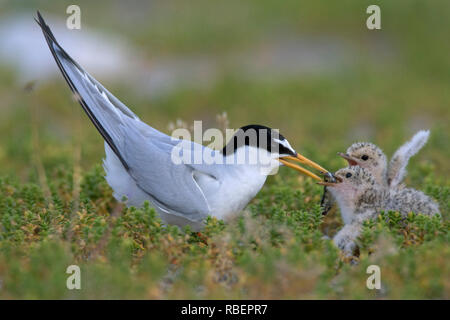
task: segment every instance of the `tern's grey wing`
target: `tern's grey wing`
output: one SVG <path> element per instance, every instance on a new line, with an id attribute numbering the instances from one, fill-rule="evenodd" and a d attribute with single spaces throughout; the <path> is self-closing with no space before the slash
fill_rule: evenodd
<path id="1" fill-rule="evenodd" d="M 125 121 L 133 121 L 135 125 L 147 136 L 153 136 L 162 139 L 170 140 L 171 138 L 144 123 L 128 108 L 85 71 L 72 59 L 58 43 L 54 36 L 42 17 L 38 11 L 38 19 L 37 21 L 41 28 L 53 56 L 59 68 L 74 94 L 77 99 L 90 119 L 108 144 L 121 161 L 125 168 L 128 168 L 119 149 L 121 134 L 118 127 Z"/>
<path id="2" fill-rule="evenodd" d="M 388 182 L 391 187 L 399 185 L 407 174 L 406 168 L 410 158 L 416 154 L 426 143 L 429 137 L 430 132 L 427 130 L 421 130 L 414 135 L 411 140 L 407 142 L 398 149 L 393 156 L 389 164 L 388 171 Z"/>
<path id="3" fill-rule="evenodd" d="M 174 143 L 170 137 L 145 124 L 130 110 L 76 63 L 64 50 L 58 43 L 38 11 L 38 23 L 42 30 L 51 52 L 57 64 L 65 79 L 86 113 L 126 169 L 144 191 L 171 213 L 180 215 L 194 221 L 199 221 L 206 217 L 210 210 L 207 202 L 201 190 L 193 178 L 193 169 L 185 165 L 176 166 L 171 160 L 169 149 L 173 148 Z"/>
<path id="4" fill-rule="evenodd" d="M 188 165 L 182 163 L 178 164 L 172 160 L 172 151 L 175 144 L 167 144 L 153 141 L 152 139 L 145 138 L 139 130 L 131 126 L 123 126 L 124 133 L 123 144 L 123 153 L 126 161 L 129 165 L 129 172 L 139 187 L 153 197 L 173 214 L 179 215 L 192 221 L 200 221 L 210 214 L 210 208 L 202 190 L 197 183 L 194 178 L 195 169 Z M 193 144 L 188 141 L 183 141 L 185 147 Z M 182 139 L 177 141 L 181 143 Z"/>

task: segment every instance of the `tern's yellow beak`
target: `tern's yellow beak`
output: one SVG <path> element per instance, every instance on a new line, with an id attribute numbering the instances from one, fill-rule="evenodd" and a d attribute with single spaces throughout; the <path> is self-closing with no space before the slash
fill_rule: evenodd
<path id="1" fill-rule="evenodd" d="M 296 157 L 292 156 L 288 156 L 279 158 L 278 160 L 285 165 L 313 178 L 317 180 L 322 181 L 322 179 L 320 178 L 315 174 L 304 168 L 292 163 L 291 163 L 286 160 L 290 160 L 295 161 L 316 169 L 323 173 L 329 172 L 328 171 L 316 163 L 297 153 Z"/>

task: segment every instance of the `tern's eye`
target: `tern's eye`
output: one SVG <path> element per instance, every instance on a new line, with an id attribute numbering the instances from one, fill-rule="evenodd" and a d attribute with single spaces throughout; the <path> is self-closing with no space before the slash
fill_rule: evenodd
<path id="1" fill-rule="evenodd" d="M 352 177 L 352 173 L 348 172 L 346 175 L 346 178 L 348 178 Z"/>
<path id="2" fill-rule="evenodd" d="M 368 158 L 368 155 L 364 155 L 360 158 L 365 161 L 368 160 L 369 156 Z"/>

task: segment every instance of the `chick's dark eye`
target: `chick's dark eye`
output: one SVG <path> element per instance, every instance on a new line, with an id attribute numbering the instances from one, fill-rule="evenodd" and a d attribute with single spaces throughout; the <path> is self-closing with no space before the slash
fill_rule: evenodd
<path id="1" fill-rule="evenodd" d="M 352 176 L 352 172 L 351 174 L 350 172 L 346 174 L 346 178 L 350 178 Z"/>
<path id="2" fill-rule="evenodd" d="M 365 161 L 368 160 L 369 156 L 368 158 L 368 155 L 364 155 L 360 158 Z"/>

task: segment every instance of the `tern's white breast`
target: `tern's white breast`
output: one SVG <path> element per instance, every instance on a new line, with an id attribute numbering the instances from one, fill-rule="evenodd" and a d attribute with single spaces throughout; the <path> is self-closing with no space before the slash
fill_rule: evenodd
<path id="1" fill-rule="evenodd" d="M 219 181 L 211 181 L 206 178 L 202 180 L 197 181 L 200 187 L 203 191 L 207 199 L 211 209 L 211 215 L 220 219 L 227 219 L 243 210 L 248 203 L 253 199 L 263 186 L 267 177 L 257 166 L 239 165 L 234 165 L 230 166 L 224 165 L 223 174 L 219 177 Z"/>

